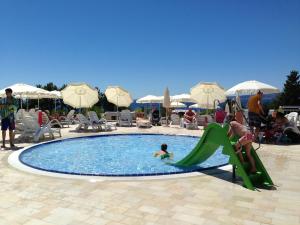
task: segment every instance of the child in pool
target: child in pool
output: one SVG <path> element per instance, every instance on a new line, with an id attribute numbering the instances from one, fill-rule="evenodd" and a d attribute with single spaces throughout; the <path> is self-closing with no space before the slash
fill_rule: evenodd
<path id="1" fill-rule="evenodd" d="M 154 157 L 160 157 L 162 159 L 167 159 L 165 158 L 172 159 L 173 157 L 173 153 L 169 153 L 167 150 L 167 146 L 168 148 L 167 144 L 162 144 L 161 146 L 161 150 L 154 153 Z"/>
<path id="2" fill-rule="evenodd" d="M 256 168 L 255 162 L 251 154 L 251 152 L 253 137 L 252 132 L 248 131 L 246 127 L 239 123 L 234 119 L 233 115 L 229 114 L 227 117 L 227 121 L 229 122 L 230 127 L 227 135 L 231 138 L 232 137 L 236 135 L 239 136 L 239 140 L 237 142 L 234 147 L 236 152 L 239 156 L 241 162 L 244 163 L 244 159 L 241 152 L 242 147 L 244 147 L 246 151 L 246 154 L 251 166 L 251 170 L 250 171 L 251 173 L 255 173 L 257 171 Z"/>

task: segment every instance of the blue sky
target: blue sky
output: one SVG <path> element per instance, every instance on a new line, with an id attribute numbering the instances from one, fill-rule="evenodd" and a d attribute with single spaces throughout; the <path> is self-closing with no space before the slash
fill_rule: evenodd
<path id="1" fill-rule="evenodd" d="M 0 1 L 0 88 L 16 83 L 43 84 L 52 81 L 59 85 L 64 83 L 84 81 L 103 90 L 109 85 L 120 85 L 129 90 L 135 98 L 150 94 L 162 95 L 165 87 L 169 87 L 171 94 L 188 92 L 191 87 L 201 81 L 216 81 L 226 88 L 246 80 L 254 79 L 274 85 L 281 89 L 289 71 L 293 69 L 300 70 L 300 1 L 283 0 L 279 1 L 241 1 L 221 0 L 217 1 L 187 0 L 109 0 L 105 1 L 97 0 L 36 0 Z"/>

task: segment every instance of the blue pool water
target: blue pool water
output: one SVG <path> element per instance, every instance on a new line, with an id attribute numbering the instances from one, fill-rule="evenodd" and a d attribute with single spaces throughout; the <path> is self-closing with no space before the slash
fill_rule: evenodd
<path id="1" fill-rule="evenodd" d="M 178 161 L 187 155 L 199 141 L 199 138 L 186 136 L 156 135 L 134 134 L 136 135 L 115 135 L 91 137 L 69 139 L 35 146 L 26 150 L 20 154 L 20 161 L 27 165 L 39 169 L 55 172 L 62 173 L 86 175 L 125 176 L 136 175 L 140 176 L 189 172 L 222 165 L 228 163 L 228 157 L 221 153 L 221 149 L 217 150 L 213 156 L 203 163 L 193 167 L 187 168 L 178 168 L 167 164 L 158 158 L 153 158 L 153 153 L 160 149 L 161 143 L 167 143 L 169 151 L 174 153 L 174 161 Z"/>

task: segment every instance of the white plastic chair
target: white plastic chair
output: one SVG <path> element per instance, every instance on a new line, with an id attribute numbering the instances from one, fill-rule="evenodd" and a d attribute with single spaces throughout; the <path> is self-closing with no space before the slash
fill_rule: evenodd
<path id="1" fill-rule="evenodd" d="M 68 114 L 65 116 L 61 116 L 60 119 L 60 123 L 62 126 L 67 125 L 68 127 L 74 123 L 75 122 L 74 118 L 75 110 L 70 110 Z"/>
<path id="2" fill-rule="evenodd" d="M 171 125 L 180 125 L 180 118 L 178 114 L 171 114 Z"/>
<path id="3" fill-rule="evenodd" d="M 288 114 L 287 113 L 286 118 L 290 121 L 296 123 L 297 123 L 298 119 L 298 113 L 296 112 L 292 112 Z"/>
<path id="4" fill-rule="evenodd" d="M 53 133 L 58 133 L 61 138 L 61 130 L 62 124 L 56 119 L 50 120 L 48 116 L 45 112 L 42 112 L 43 120 L 43 126 L 48 126 L 52 129 Z M 56 127 L 54 126 L 58 126 L 58 128 Z"/>
<path id="5" fill-rule="evenodd" d="M 23 130 L 20 136 L 20 140 L 21 139 L 28 137 L 33 138 L 34 143 L 35 142 L 39 141 L 41 137 L 45 137 L 46 134 L 49 134 L 50 137 L 54 139 L 53 129 L 50 128 L 52 127 L 46 126 L 40 127 L 36 119 L 30 115 L 24 115 L 23 119 L 22 117 Z"/>
<path id="6" fill-rule="evenodd" d="M 119 121 L 119 125 L 122 126 L 130 126 L 128 127 L 132 126 L 132 116 L 129 110 L 122 110 L 120 114 Z"/>
<path id="7" fill-rule="evenodd" d="M 104 119 L 99 119 L 99 118 L 95 111 L 89 111 L 87 114 L 91 123 L 95 123 L 100 125 L 103 126 L 105 131 L 113 130 L 112 129 L 112 128 L 117 129 L 116 127 L 116 123 L 108 122 Z"/>
<path id="8" fill-rule="evenodd" d="M 94 123 L 87 119 L 83 114 L 79 113 L 78 115 L 77 113 L 77 119 L 79 120 L 79 124 L 76 129 L 78 132 L 81 129 L 88 130 L 89 126 L 90 127 L 95 131 L 103 130 L 102 129 L 101 124 L 97 123 Z"/>
<path id="9" fill-rule="evenodd" d="M 151 128 L 152 126 L 151 121 L 149 119 L 139 118 L 140 117 L 136 118 L 136 126 L 139 128 Z"/>

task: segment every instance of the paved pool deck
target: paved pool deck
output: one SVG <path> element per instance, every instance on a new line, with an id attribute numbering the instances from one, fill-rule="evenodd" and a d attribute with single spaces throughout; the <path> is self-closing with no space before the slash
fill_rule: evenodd
<path id="1" fill-rule="evenodd" d="M 0 152 L 0 225 L 116 225 L 215 225 L 219 224 L 256 225 L 272 224 L 277 225 L 300 225 L 300 145 L 283 146 L 269 145 L 262 145 L 258 153 L 274 182 L 277 186 L 277 190 L 267 190 L 251 191 L 244 188 L 238 183 L 231 183 L 231 172 L 221 170 L 214 174 L 207 174 L 191 177 L 183 177 L 171 179 L 150 180 L 112 181 L 107 180 L 97 182 L 85 180 L 63 179 L 37 175 L 21 171 L 9 165 L 7 160 L 12 151 L 8 150 Z M 204 130 L 197 130 L 193 131 L 174 127 L 153 127 L 149 129 L 139 129 L 135 127 L 119 128 L 115 131 L 106 133 L 151 133 L 174 134 L 201 135 Z M 91 135 L 96 133 L 76 133 L 73 127 L 62 129 L 63 138 Z M 22 143 L 17 146 L 29 146 L 33 143 Z M 105 134 L 105 131 L 97 134 Z"/>

